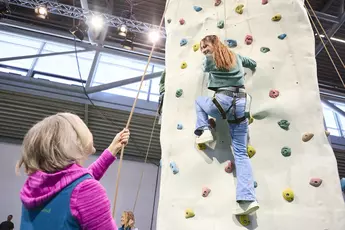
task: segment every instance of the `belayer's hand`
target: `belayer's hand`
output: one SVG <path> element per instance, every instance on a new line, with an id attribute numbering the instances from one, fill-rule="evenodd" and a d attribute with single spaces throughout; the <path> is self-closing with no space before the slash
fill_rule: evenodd
<path id="1" fill-rule="evenodd" d="M 130 137 L 130 133 L 128 129 L 123 129 L 122 131 L 117 134 L 108 148 L 108 149 L 114 156 L 121 150 L 123 145 L 126 146 L 128 143 Z"/>

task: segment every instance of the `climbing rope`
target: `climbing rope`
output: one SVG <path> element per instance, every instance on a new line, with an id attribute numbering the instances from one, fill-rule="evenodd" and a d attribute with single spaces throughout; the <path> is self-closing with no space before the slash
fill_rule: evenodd
<path id="1" fill-rule="evenodd" d="M 126 130 L 129 127 L 137 102 L 145 77 L 148 68 L 155 48 L 156 44 L 157 41 L 154 41 L 148 59 L 144 72 L 142 76 L 138 91 L 136 97 L 132 106 L 130 114 L 126 125 Z M 118 194 L 119 184 L 121 173 L 123 158 L 124 150 L 124 146 L 122 146 L 120 157 L 119 165 L 117 174 L 116 185 L 113 208 L 112 213 L 113 218 L 115 217 L 115 213 L 117 200 Z M 158 30 L 159 32 L 161 28 L 165 17 L 166 11 L 168 7 L 170 0 L 167 0 L 167 3 L 161 19 L 160 25 L 159 26 Z M 147 158 L 148 153 L 147 151 L 146 158 Z M 138 192 L 137 195 L 136 200 L 138 197 Z"/>
<path id="2" fill-rule="evenodd" d="M 309 4 L 309 0 L 306 0 L 307 4 L 309 5 L 310 9 L 312 12 L 322 30 L 324 34 L 324 35 L 327 39 L 331 45 L 338 58 L 342 64 L 345 69 L 345 65 L 343 61 L 333 44 L 331 40 L 327 34 L 324 28 L 318 18 L 310 3 Z M 307 9 L 308 14 L 310 14 L 308 10 Z M 321 38 L 320 36 L 320 40 L 324 40 Z"/>
<path id="3" fill-rule="evenodd" d="M 304 6 L 311 21 L 317 33 L 317 34 L 321 41 L 331 61 L 333 66 L 334 66 L 335 70 L 336 71 L 341 82 L 344 87 L 345 87 L 345 85 L 341 75 L 336 65 L 335 64 L 333 59 L 330 53 L 329 52 L 328 47 L 327 49 L 326 45 L 321 37 L 320 33 L 308 10 L 306 6 L 304 4 Z"/>

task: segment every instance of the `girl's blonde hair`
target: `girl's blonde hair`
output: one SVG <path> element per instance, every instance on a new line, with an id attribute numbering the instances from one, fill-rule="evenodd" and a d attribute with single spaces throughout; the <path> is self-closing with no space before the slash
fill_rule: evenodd
<path id="1" fill-rule="evenodd" d="M 123 213 L 125 221 L 124 227 L 125 227 L 128 228 L 126 227 L 134 228 L 135 224 L 135 218 L 133 212 L 129 211 L 124 211 Z M 129 220 L 132 219 L 133 221 L 133 222 L 130 226 L 129 224 Z"/>
<path id="2" fill-rule="evenodd" d="M 225 45 L 224 45 L 216 35 L 208 35 L 201 40 L 200 45 L 201 47 L 203 42 L 204 43 L 211 43 L 214 48 L 213 57 L 215 61 L 216 65 L 217 68 L 221 70 L 226 70 L 228 71 L 235 66 L 236 66 L 236 58 L 234 53 Z"/>
<path id="3" fill-rule="evenodd" d="M 78 163 L 94 152 L 93 143 L 93 138 L 91 133 L 83 121 L 76 115 L 69 113 L 60 113 L 47 117 L 33 126 L 25 135 L 22 147 L 22 155 L 16 167 L 17 174 L 18 173 L 23 164 L 27 175 L 38 171 L 42 171 L 50 173 L 60 170 L 73 163 Z"/>

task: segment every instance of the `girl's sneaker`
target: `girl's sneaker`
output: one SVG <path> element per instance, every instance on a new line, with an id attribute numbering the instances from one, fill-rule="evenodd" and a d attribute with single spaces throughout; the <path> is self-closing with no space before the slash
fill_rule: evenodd
<path id="1" fill-rule="evenodd" d="M 234 215 L 248 215 L 254 212 L 259 209 L 259 204 L 255 201 L 240 201 L 242 202 L 237 202 L 237 206 L 234 212 Z"/>
<path id="2" fill-rule="evenodd" d="M 214 141 L 214 140 L 211 130 L 207 129 L 202 131 L 204 132 L 199 136 L 196 139 L 196 143 L 199 144 L 204 144 L 209 143 Z"/>

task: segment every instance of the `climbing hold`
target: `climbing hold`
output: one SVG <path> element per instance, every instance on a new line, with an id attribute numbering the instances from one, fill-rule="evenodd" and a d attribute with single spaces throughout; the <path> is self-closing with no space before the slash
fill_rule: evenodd
<path id="1" fill-rule="evenodd" d="M 182 62 L 181 67 L 181 69 L 183 69 L 187 68 L 187 63 L 186 62 Z"/>
<path id="2" fill-rule="evenodd" d="M 171 22 L 171 19 L 167 19 L 168 24 L 172 23 Z"/>
<path id="3" fill-rule="evenodd" d="M 271 50 L 267 47 L 261 47 L 260 50 L 261 52 L 266 53 L 270 51 Z"/>
<path id="4" fill-rule="evenodd" d="M 254 181 L 254 188 L 257 188 L 258 185 L 256 181 Z"/>
<path id="5" fill-rule="evenodd" d="M 285 157 L 287 157 L 291 156 L 291 148 L 287 147 L 283 147 L 281 150 L 281 154 Z"/>
<path id="6" fill-rule="evenodd" d="M 195 215 L 192 209 L 186 209 L 185 214 L 185 218 L 191 218 L 195 216 Z"/>
<path id="7" fill-rule="evenodd" d="M 307 142 L 313 138 L 314 134 L 312 133 L 305 133 L 304 135 L 303 133 L 302 140 L 305 142 Z"/>
<path id="8" fill-rule="evenodd" d="M 177 166 L 175 162 L 171 162 L 170 165 L 171 171 L 172 169 L 173 174 L 177 174 L 179 172 L 179 168 L 178 170 Z"/>
<path id="9" fill-rule="evenodd" d="M 198 6 L 194 6 L 194 10 L 197 12 L 199 12 L 203 9 L 202 8 Z"/>
<path id="10" fill-rule="evenodd" d="M 277 98 L 279 95 L 279 91 L 277 90 L 270 90 L 269 95 L 269 97 L 273 98 Z"/>
<path id="11" fill-rule="evenodd" d="M 221 4 L 221 0 L 215 0 L 215 4 L 213 5 L 218 6 Z"/>
<path id="12" fill-rule="evenodd" d="M 280 21 L 282 17 L 280 14 L 276 14 L 276 15 L 272 17 L 272 21 Z"/>
<path id="13" fill-rule="evenodd" d="M 277 37 L 282 40 L 285 39 L 287 35 L 286 34 L 282 34 Z"/>
<path id="14" fill-rule="evenodd" d="M 268 0 L 262 0 L 262 5 L 266 5 L 268 2 Z"/>
<path id="15" fill-rule="evenodd" d="M 254 119 L 253 116 L 250 115 L 249 122 L 249 124 L 253 123 Z"/>
<path id="16" fill-rule="evenodd" d="M 238 14 L 242 14 L 243 12 L 244 5 L 242 4 L 238 5 L 235 9 L 235 10 Z"/>
<path id="17" fill-rule="evenodd" d="M 203 187 L 205 188 L 202 188 L 202 195 L 203 197 L 207 197 L 211 191 L 212 190 L 207 187 Z"/>
<path id="18" fill-rule="evenodd" d="M 285 130 L 289 130 L 289 127 L 290 123 L 286 120 L 282 120 L 278 122 L 278 124 L 281 128 Z"/>
<path id="19" fill-rule="evenodd" d="M 185 21 L 182 17 L 179 21 L 180 25 L 184 25 L 185 23 Z"/>
<path id="20" fill-rule="evenodd" d="M 224 27 L 224 21 L 222 20 L 218 22 L 217 25 L 218 28 L 223 29 Z"/>
<path id="21" fill-rule="evenodd" d="M 233 171 L 233 163 L 230 161 L 229 161 L 226 166 L 225 168 L 225 172 L 230 173 Z"/>
<path id="22" fill-rule="evenodd" d="M 341 181 L 341 188 L 344 193 L 345 191 L 345 178 L 342 178 Z"/>
<path id="23" fill-rule="evenodd" d="M 187 40 L 185 39 L 181 39 L 180 44 L 180 46 L 183 46 L 187 44 Z"/>
<path id="24" fill-rule="evenodd" d="M 208 122 L 211 127 L 211 128 L 215 129 L 216 127 L 216 122 L 214 118 L 210 118 L 208 121 Z"/>
<path id="25" fill-rule="evenodd" d="M 183 129 L 183 125 L 179 123 L 178 125 L 177 123 L 177 128 L 178 130 L 182 130 Z"/>
<path id="26" fill-rule="evenodd" d="M 325 133 L 327 137 L 331 134 L 330 133 L 327 129 L 325 132 Z"/>
<path id="27" fill-rule="evenodd" d="M 286 188 L 283 192 L 283 195 L 284 199 L 288 201 L 288 202 L 292 202 L 294 199 L 294 193 L 289 187 L 287 190 Z"/>
<path id="28" fill-rule="evenodd" d="M 193 47 L 194 52 L 198 51 L 198 50 L 200 46 L 198 43 L 196 44 L 194 44 Z"/>
<path id="29" fill-rule="evenodd" d="M 252 35 L 246 35 L 245 39 L 245 43 L 248 45 L 252 44 L 253 40 L 253 39 Z"/>
<path id="30" fill-rule="evenodd" d="M 240 217 L 239 215 L 239 219 L 240 223 L 244 226 L 247 226 L 251 224 L 249 223 L 251 223 L 248 215 L 241 215 Z"/>
<path id="31" fill-rule="evenodd" d="M 178 97 L 178 98 L 182 96 L 183 92 L 183 90 L 182 89 L 178 89 L 176 92 L 176 97 Z"/>
<path id="32" fill-rule="evenodd" d="M 207 148 L 206 144 L 202 143 L 203 144 L 199 144 L 197 145 L 199 150 L 205 150 Z"/>
<path id="33" fill-rule="evenodd" d="M 315 187 L 319 187 L 322 183 L 322 179 L 318 178 L 312 178 L 309 183 L 311 185 Z"/>
<path id="34" fill-rule="evenodd" d="M 226 40 L 227 43 L 230 48 L 235 48 L 237 45 L 237 41 L 232 39 L 230 39 Z"/>
<path id="35" fill-rule="evenodd" d="M 250 158 L 251 158 L 255 155 L 256 151 L 253 146 L 248 145 L 247 148 L 247 153 L 249 157 Z"/>

